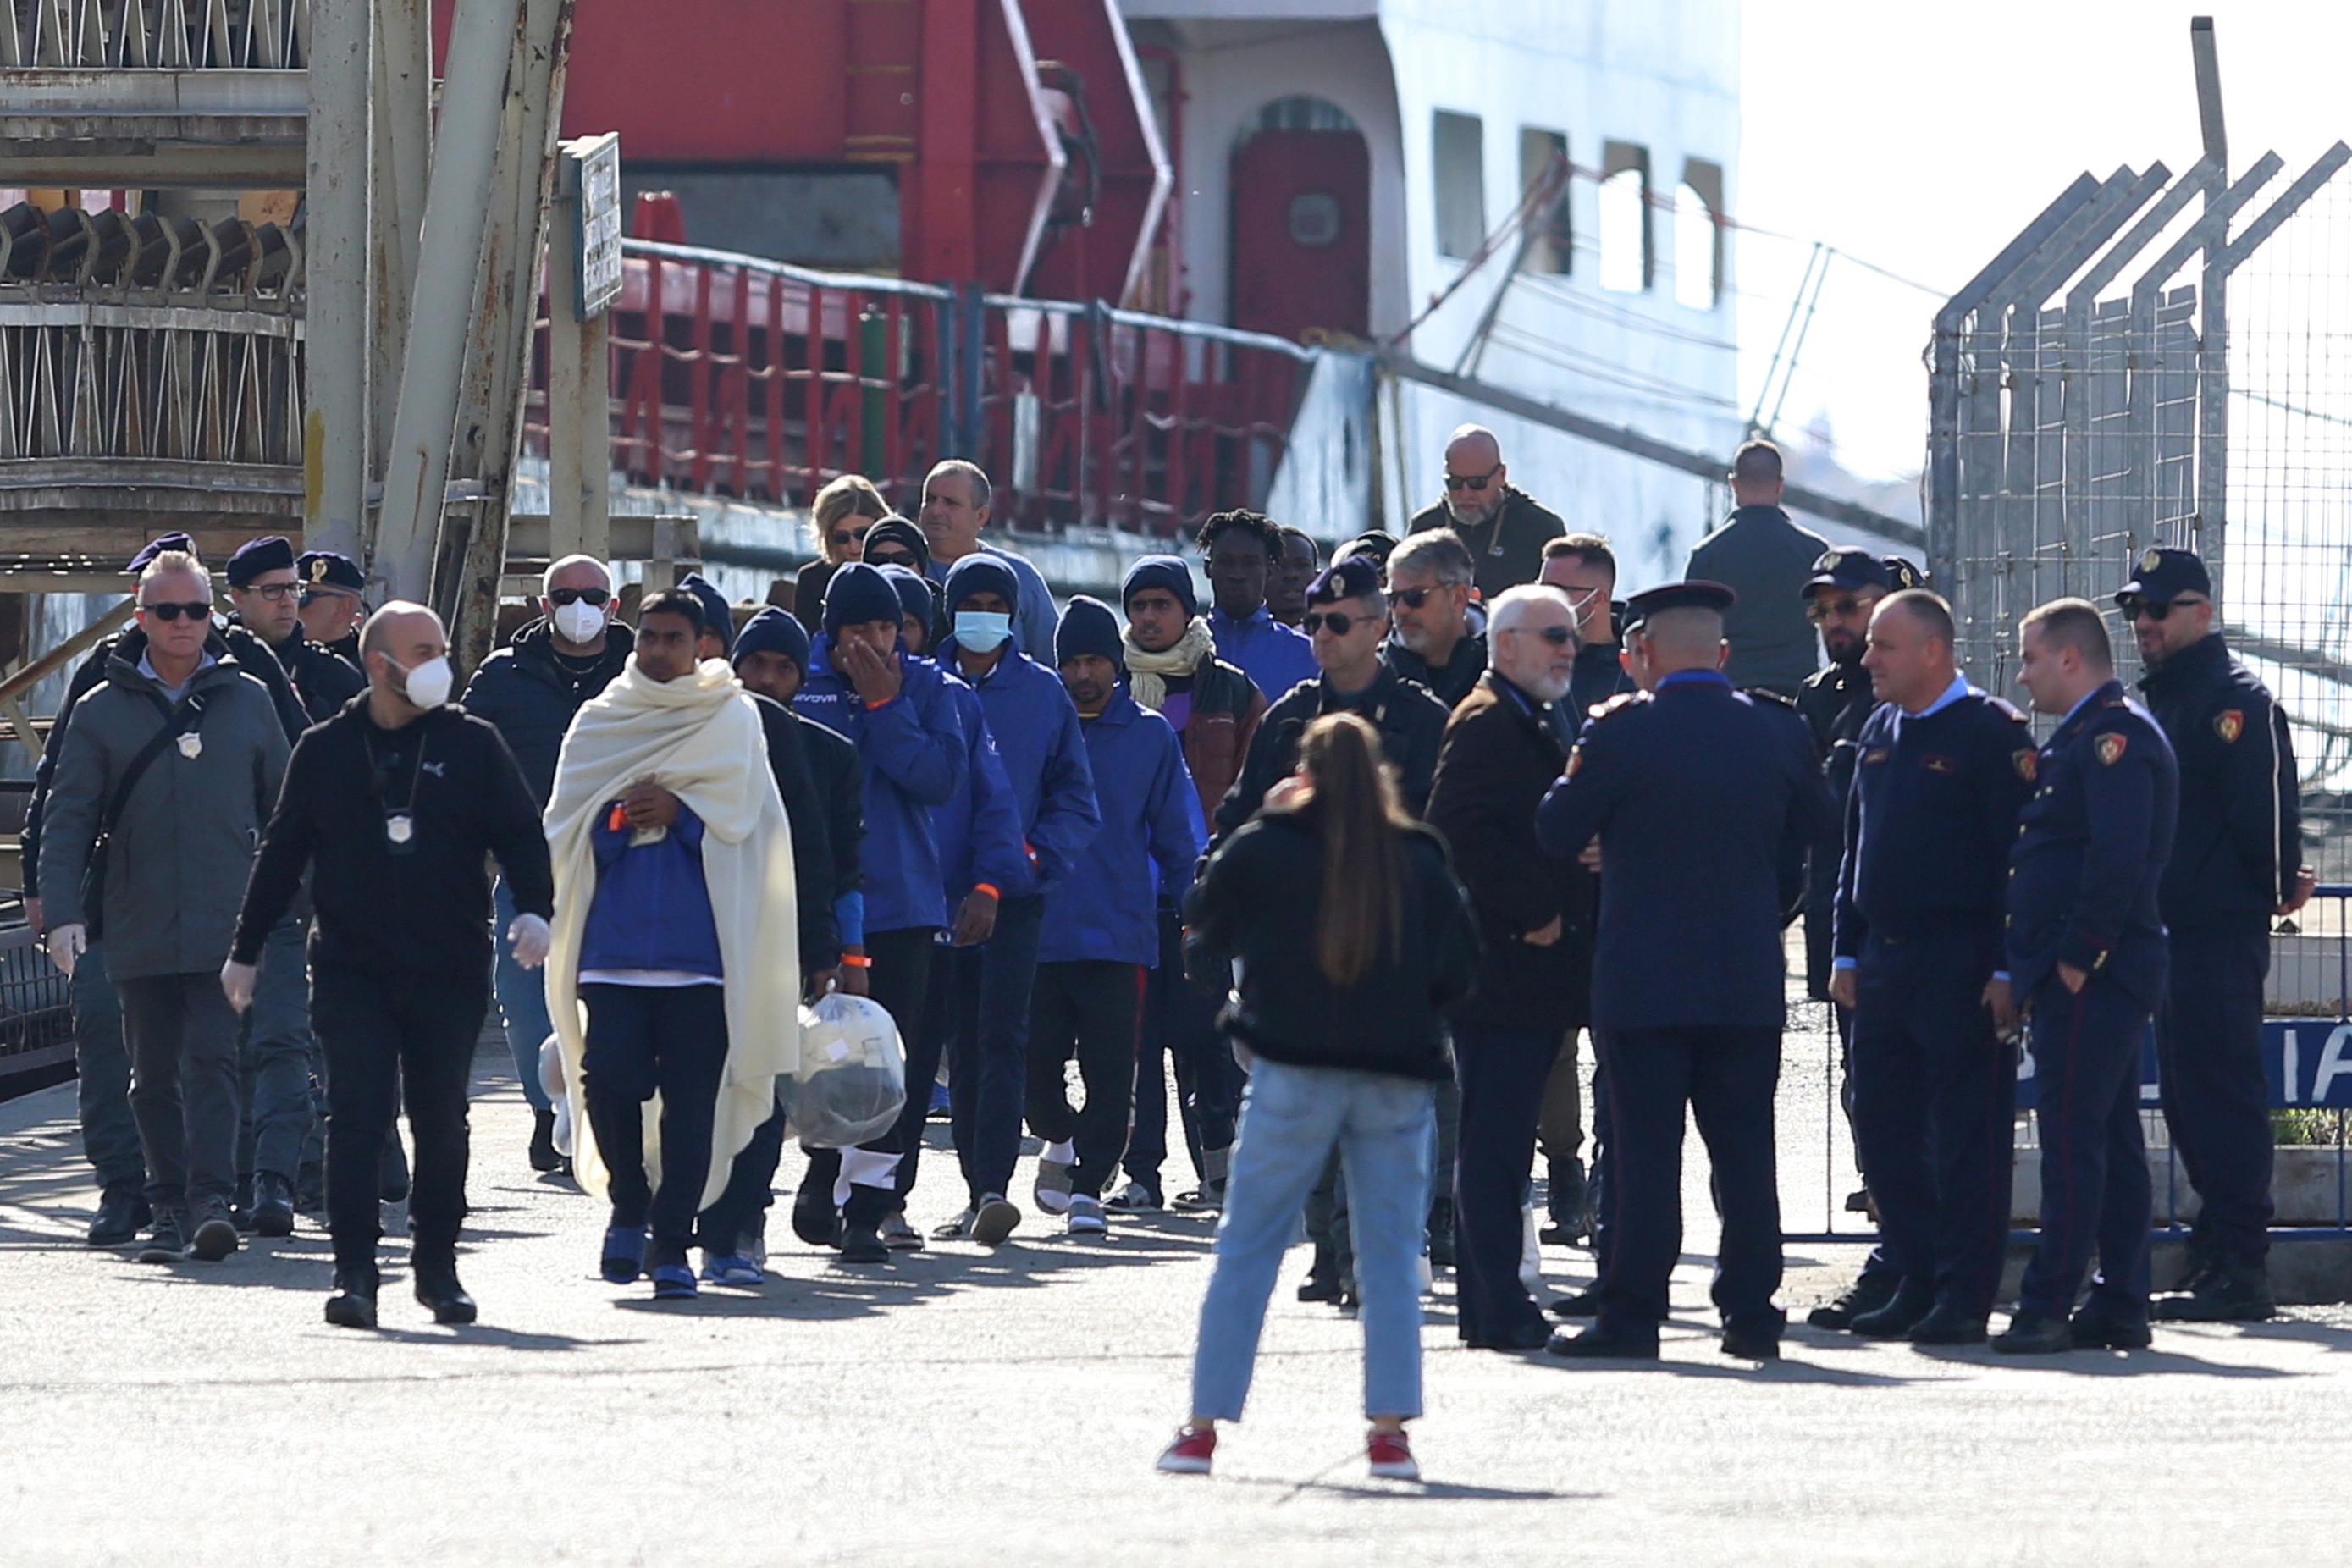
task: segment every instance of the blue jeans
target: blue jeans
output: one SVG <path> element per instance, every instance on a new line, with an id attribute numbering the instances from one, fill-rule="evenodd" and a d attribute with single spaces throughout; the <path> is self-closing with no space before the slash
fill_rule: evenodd
<path id="1" fill-rule="evenodd" d="M 551 1101 L 541 1085 L 539 1066 L 541 1045 L 551 1031 L 542 973 L 523 969 L 514 959 L 505 933 L 518 915 L 507 881 L 501 877 L 494 885 L 493 979 L 495 992 L 513 1063 L 527 1100 L 536 1112 L 551 1110 Z"/>
<path id="2" fill-rule="evenodd" d="M 306 921 L 283 921 L 265 940 L 252 1005 L 243 1019 L 239 1060 L 244 1110 L 237 1163 L 240 1178 L 257 1173 L 276 1173 L 291 1183 L 298 1173 L 304 1147 L 314 1131 L 313 1072 Z"/>
<path id="3" fill-rule="evenodd" d="M 1307 1197 L 1336 1145 L 1345 1169 L 1365 1348 L 1364 1407 L 1367 1416 L 1416 1416 L 1422 1412 L 1420 1258 L 1430 1185 L 1435 1085 L 1432 1082 L 1346 1069 L 1289 1066 L 1259 1057 L 1250 1071 L 1215 1245 L 1216 1262 L 1202 1307 L 1193 1379 L 1192 1415 L 1234 1420 L 1243 1415 L 1269 1295 Z"/>

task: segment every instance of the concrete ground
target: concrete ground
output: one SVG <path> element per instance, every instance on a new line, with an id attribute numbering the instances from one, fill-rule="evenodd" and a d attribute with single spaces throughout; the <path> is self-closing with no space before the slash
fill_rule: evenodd
<path id="1" fill-rule="evenodd" d="M 1762 1370 L 1719 1355 L 1704 1295 L 1712 1222 L 1694 1159 L 1687 1253 L 1663 1364 L 1610 1368 L 1459 1349 L 1446 1285 L 1429 1301 L 1423 1485 L 1368 1481 L 1361 1468 L 1355 1324 L 1291 1299 L 1306 1252 L 1293 1253 L 1270 1316 L 1249 1421 L 1227 1431 L 1214 1479 L 1159 1477 L 1150 1462 L 1184 1411 L 1192 1323 L 1209 1268 L 1210 1224 L 1180 1216 L 1118 1223 L 1109 1241 L 1075 1243 L 1033 1214 L 1002 1249 L 940 1244 L 884 1269 L 849 1269 L 789 1241 L 779 1212 L 769 1286 L 665 1305 L 596 1279 L 597 1205 L 524 1165 L 527 1111 L 485 1055 L 466 1279 L 484 1308 L 478 1327 L 437 1329 L 390 1276 L 378 1333 L 326 1327 L 327 1245 L 311 1225 L 215 1266 L 145 1267 L 78 1245 L 90 1204 L 67 1086 L 0 1109 L 0 1563 L 1005 1563 L 1622 1562 L 1981 1563 L 2340 1561 L 2345 1556 L 2352 1311 L 2305 1308 L 2263 1327 L 2163 1329 L 2150 1352 L 2084 1352 L 2019 1365 L 1978 1351 L 1927 1353 L 1796 1328 L 1784 1363 Z M 1794 1247 L 1785 1300 L 1800 1313 L 1843 1285 L 1858 1251 Z M 947 1156 L 926 1174 L 913 1216 L 927 1227 L 959 1207 Z M 1584 1253 L 1547 1256 L 1555 1286 L 1586 1278 Z"/>

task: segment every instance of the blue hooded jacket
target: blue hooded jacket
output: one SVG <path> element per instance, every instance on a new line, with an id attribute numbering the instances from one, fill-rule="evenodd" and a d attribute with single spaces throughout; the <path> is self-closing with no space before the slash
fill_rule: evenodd
<path id="1" fill-rule="evenodd" d="M 1138 705 L 1122 684 L 1099 716 L 1081 722 L 1103 822 L 1069 879 L 1046 898 L 1040 942 L 1040 963 L 1100 960 L 1155 967 L 1160 954 L 1159 905 L 1183 898 L 1206 838 L 1201 808 L 1179 737 L 1164 718 Z"/>
<path id="2" fill-rule="evenodd" d="M 1008 645 L 995 667 L 972 683 L 1015 797 L 1019 825 L 1034 869 L 1034 880 L 1025 891 L 1045 890 L 1066 879 L 1095 833 L 1100 820 L 1086 743 L 1074 706 L 1058 674 Z M 942 671 L 958 671 L 958 644 L 950 637 L 939 644 L 938 663 Z M 1019 896 L 1011 886 L 999 885 L 1005 898 Z"/>
<path id="3" fill-rule="evenodd" d="M 943 684 L 965 740 L 967 764 L 965 787 L 930 813 L 950 913 L 978 883 L 988 883 L 1003 898 L 1021 897 L 1036 890 L 1036 872 L 1024 838 L 1019 804 L 976 690 L 959 679 L 947 675 Z"/>
<path id="4" fill-rule="evenodd" d="M 792 703 L 795 710 L 850 739 L 866 764 L 863 861 L 866 929 L 869 932 L 946 925 L 940 858 L 929 812 L 962 792 L 968 769 L 966 739 L 942 673 L 926 660 L 898 653 L 902 686 L 897 698 L 870 709 L 832 665 L 834 637 L 826 633 L 814 641 L 804 684 Z"/>

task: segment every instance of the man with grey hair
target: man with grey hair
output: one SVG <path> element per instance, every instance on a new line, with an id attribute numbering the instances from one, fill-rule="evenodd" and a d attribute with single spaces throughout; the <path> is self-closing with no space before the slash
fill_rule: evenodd
<path id="1" fill-rule="evenodd" d="M 152 1227 L 141 1261 L 221 1260 L 239 1247 L 230 1213 L 239 1121 L 236 1020 L 213 978 L 227 953 L 256 841 L 278 792 L 289 748 L 268 689 L 243 671 L 236 656 L 210 651 L 211 578 L 191 554 L 174 549 L 155 555 L 139 580 L 136 615 L 144 647 L 118 648 L 101 681 L 77 702 L 54 776 L 38 890 L 49 921 L 48 953 L 69 978 L 91 939 L 102 932 L 132 1062 L 131 1103 L 145 1162 Z"/>
<path id="2" fill-rule="evenodd" d="M 980 536 L 992 513 L 992 488 L 986 473 L 972 462 L 951 458 L 936 464 L 925 479 L 919 522 L 930 551 L 925 572 L 935 584 L 943 584 L 954 563 L 974 553 L 985 553 L 1003 561 L 1019 582 L 1018 602 L 1013 612 L 1013 637 L 1022 652 L 1050 669 L 1055 667 L 1053 645 L 1057 618 L 1051 594 L 1034 564 L 1022 555 L 984 542 Z"/>
<path id="3" fill-rule="evenodd" d="M 1487 639 L 1474 629 L 1468 621 L 1475 567 L 1459 535 L 1448 528 L 1410 534 L 1390 556 L 1386 581 L 1393 630 L 1384 656 L 1402 677 L 1422 683 L 1451 709 L 1467 696 L 1487 666 Z"/>
<path id="4" fill-rule="evenodd" d="M 1415 513 L 1409 526 L 1413 532 L 1443 528 L 1454 531 L 1475 562 L 1475 584 L 1483 596 L 1491 600 L 1511 586 L 1534 583 L 1541 572 L 1543 544 L 1566 531 L 1559 517 L 1509 483 L 1497 438 L 1490 429 L 1475 425 L 1463 425 L 1450 434 L 1444 458 L 1444 498 Z"/>
<path id="5" fill-rule="evenodd" d="M 1474 991 L 1452 1013 L 1460 1089 L 1460 1123 L 1453 1180 L 1460 1336 L 1474 1348 L 1528 1351 L 1548 1342 L 1542 1315 L 1519 1278 L 1520 1199 L 1528 1184 L 1546 1084 L 1565 1037 L 1584 1023 L 1590 966 L 1579 937 L 1592 922 L 1591 882 L 1572 856 L 1549 855 L 1536 838 L 1536 809 L 1566 764 L 1569 741 L 1556 713 L 1571 683 L 1578 647 L 1575 607 L 1559 589 L 1525 585 L 1502 594 L 1490 621 L 1492 664 L 1456 707 L 1447 726 L 1429 803 L 1429 821 L 1444 835 L 1479 926 L 1482 955 Z"/>
<path id="6" fill-rule="evenodd" d="M 625 665 L 634 647 L 634 635 L 613 616 L 618 605 L 610 569 L 593 557 L 577 554 L 552 561 L 544 576 L 540 617 L 519 629 L 509 647 L 494 651 L 474 673 L 458 702 L 468 712 L 489 722 L 508 743 L 536 803 L 543 807 L 551 793 L 563 737 L 579 708 L 600 694 Z M 499 948 L 494 984 L 515 1068 L 535 1116 L 530 1160 L 534 1171 L 560 1170 L 564 1163 L 553 1145 L 554 1113 L 538 1071 L 540 1047 L 551 1031 L 541 977 L 525 971 L 504 947 Z M 503 877 L 495 888 L 495 923 L 504 930 L 518 914 L 512 891 Z"/>

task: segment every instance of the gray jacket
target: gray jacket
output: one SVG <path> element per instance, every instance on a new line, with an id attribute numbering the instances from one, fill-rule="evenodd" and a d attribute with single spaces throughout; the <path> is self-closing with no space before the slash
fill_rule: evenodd
<path id="1" fill-rule="evenodd" d="M 1725 637 L 1731 649 L 1725 674 L 1739 689 L 1764 687 L 1792 697 L 1821 664 L 1820 644 L 1806 613 L 1804 586 L 1828 544 L 1821 536 L 1798 525 L 1779 507 L 1749 506 L 1736 509 L 1728 521 L 1698 543 L 1690 555 L 1687 577 L 1718 582 L 1734 589 L 1738 600 L 1725 616 Z"/>
<path id="2" fill-rule="evenodd" d="M 216 972 L 228 953 L 259 833 L 275 803 L 290 750 L 268 689 L 229 657 L 196 672 L 183 702 L 205 696 L 197 754 L 189 758 L 180 744 L 168 745 L 138 779 L 116 827 L 107 857 L 104 938 L 109 973 L 114 980 Z M 50 927 L 86 922 L 82 883 L 101 819 L 127 767 L 166 721 L 163 691 L 131 661 L 118 656 L 108 665 L 107 679 L 79 700 L 64 736 L 49 797 L 38 883 Z"/>

